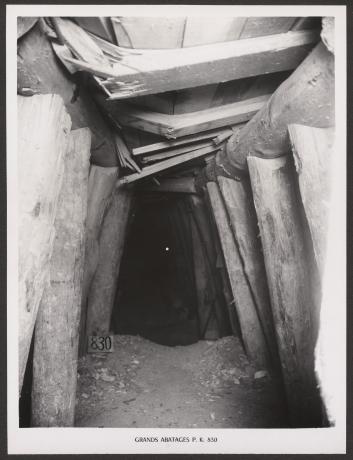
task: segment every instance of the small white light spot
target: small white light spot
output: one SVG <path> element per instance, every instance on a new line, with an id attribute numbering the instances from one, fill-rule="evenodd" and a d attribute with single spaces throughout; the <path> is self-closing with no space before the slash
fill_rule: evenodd
<path id="1" fill-rule="evenodd" d="M 165 251 L 168 252 L 170 248 L 169 247 L 165 247 Z"/>

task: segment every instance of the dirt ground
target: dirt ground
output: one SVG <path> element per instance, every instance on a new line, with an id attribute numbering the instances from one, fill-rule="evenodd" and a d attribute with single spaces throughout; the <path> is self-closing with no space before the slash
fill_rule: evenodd
<path id="1" fill-rule="evenodd" d="M 287 423 L 282 392 L 275 378 L 262 369 L 256 369 L 247 359 L 237 338 L 233 337 L 225 337 L 216 341 L 200 341 L 192 345 L 171 347 L 160 345 L 138 336 L 116 335 L 114 339 L 114 353 L 88 355 L 79 361 L 79 374 L 75 425 L 81 427 L 139 427 L 220 428 L 255 428 L 288 427 Z"/>

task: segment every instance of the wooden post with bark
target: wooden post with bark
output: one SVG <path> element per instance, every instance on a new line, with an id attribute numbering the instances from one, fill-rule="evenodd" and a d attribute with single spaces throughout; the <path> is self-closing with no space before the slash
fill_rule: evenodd
<path id="1" fill-rule="evenodd" d="M 318 314 L 318 301 L 316 291 L 320 289 L 318 278 L 314 276 L 315 266 L 312 262 L 313 252 L 311 247 L 308 243 L 294 179 L 295 175 L 294 165 L 285 157 L 265 160 L 251 156 L 248 161 L 255 206 L 258 218 L 267 276 L 283 375 L 286 391 L 291 422 L 294 427 L 307 427 L 320 426 L 320 402 L 314 374 L 314 349 L 317 336 Z"/>
<path id="2" fill-rule="evenodd" d="M 315 257 L 322 277 L 325 261 L 326 243 L 328 228 L 328 221 L 331 183 L 330 176 L 330 167 L 334 138 L 334 128 L 313 128 L 308 126 L 298 125 L 289 125 L 288 129 L 292 147 L 299 184 L 300 193 L 309 227 L 314 249 Z"/>
<path id="3" fill-rule="evenodd" d="M 246 351 L 249 357 L 255 361 L 258 365 L 266 366 L 268 363 L 268 351 L 265 339 L 249 284 L 244 272 L 243 264 L 234 237 L 220 191 L 217 184 L 213 182 L 207 182 L 207 188 L 221 243 L 234 299 L 238 316 L 243 340 Z"/>
<path id="4" fill-rule="evenodd" d="M 248 281 L 256 309 L 271 357 L 273 365 L 279 365 L 277 346 L 271 308 L 266 275 L 260 239 L 259 240 L 256 212 L 254 207 L 250 183 L 248 177 L 241 180 L 235 180 L 219 176 L 218 181 L 219 185 L 229 217 L 232 230 L 237 244 L 244 269 L 244 273 Z"/>
<path id="5" fill-rule="evenodd" d="M 110 328 L 110 321 L 115 298 L 121 260 L 126 239 L 126 232 L 132 196 L 132 191 L 123 186 L 117 187 L 113 193 L 110 204 L 107 207 L 105 216 L 103 221 L 99 241 L 99 258 L 97 268 L 91 284 L 88 298 L 86 331 L 86 336 L 93 335 L 108 335 Z"/>
<path id="6" fill-rule="evenodd" d="M 233 135 L 229 141 L 224 155 L 220 155 L 218 161 L 225 169 L 231 171 L 233 167 L 239 170 L 247 170 L 246 156 L 252 155 L 264 158 L 273 158 L 290 153 L 290 145 L 287 127 L 291 124 L 300 124 L 323 128 L 331 127 L 335 125 L 334 76 L 334 56 L 321 41 L 289 77 L 280 85 L 267 102 L 242 130 L 239 136 Z"/>
<path id="7" fill-rule="evenodd" d="M 84 354 L 86 339 L 86 322 L 87 302 L 90 286 L 97 268 L 99 259 L 99 237 L 102 223 L 107 206 L 110 201 L 117 177 L 118 169 L 117 167 L 106 168 L 93 165 L 90 171 L 88 185 L 88 200 L 87 211 L 86 234 L 85 257 L 85 266 L 82 293 L 82 308 L 80 326 L 80 340 L 79 349 L 80 355 Z"/>
<path id="8" fill-rule="evenodd" d="M 49 266 L 55 234 L 54 225 L 58 199 L 63 177 L 64 157 L 67 150 L 69 132 L 71 127 L 71 120 L 65 109 L 62 98 L 57 95 L 37 95 L 29 98 L 18 96 L 18 159 L 19 169 L 18 180 L 19 202 L 19 256 L 18 260 L 19 286 L 19 391 L 21 391 L 32 335 L 41 298 L 49 276 Z"/>
<path id="9" fill-rule="evenodd" d="M 87 211 L 87 190 L 91 137 L 89 129 L 83 128 L 71 132 L 69 146 L 65 161 L 64 178 L 59 198 L 58 209 L 55 221 L 55 237 L 53 253 L 50 263 L 50 281 L 44 292 L 39 309 L 35 330 L 32 394 L 32 414 L 31 425 L 36 427 L 73 426 L 74 420 L 76 392 L 79 328 L 84 260 L 85 223 Z"/>

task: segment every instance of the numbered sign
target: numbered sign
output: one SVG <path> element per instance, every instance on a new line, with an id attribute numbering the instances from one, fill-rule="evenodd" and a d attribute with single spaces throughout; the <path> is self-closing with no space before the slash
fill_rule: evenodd
<path id="1" fill-rule="evenodd" d="M 88 353 L 103 353 L 112 352 L 113 350 L 113 336 L 88 336 L 88 340 L 87 349 Z"/>

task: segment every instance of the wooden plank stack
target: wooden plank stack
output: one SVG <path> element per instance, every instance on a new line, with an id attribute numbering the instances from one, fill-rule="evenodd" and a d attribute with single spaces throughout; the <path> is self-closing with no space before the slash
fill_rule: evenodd
<path id="1" fill-rule="evenodd" d="M 53 49 L 71 74 L 82 70 L 90 75 L 99 92 L 95 97 L 100 106 L 118 132 L 115 138 L 117 157 L 125 177 L 119 183 L 128 183 L 148 177 L 159 177 L 163 172 L 186 162 L 216 154 L 224 146 L 220 144 L 216 147 L 189 137 L 217 129 L 225 129 L 246 122 L 265 104 L 271 94 L 257 92 L 261 85 L 242 81 L 257 76 L 265 81 L 266 75 L 290 70 L 298 66 L 319 39 L 318 32 L 310 25 L 301 25 L 297 31 L 297 18 L 218 18 L 223 27 L 215 27 L 213 34 L 204 33 L 211 20 L 206 18 L 153 18 L 116 17 L 112 18 L 52 18 L 53 30 L 51 34 L 59 39 L 53 42 Z M 171 142 L 162 152 L 157 153 L 153 148 L 148 152 L 133 152 L 125 134 L 129 127 L 146 134 L 150 133 L 169 140 L 186 140 L 184 147 L 178 151 Z M 234 99 L 221 98 L 216 89 L 221 82 L 234 82 Z M 236 96 L 238 82 L 242 82 L 242 96 Z M 142 142 L 142 147 L 151 144 L 148 140 Z M 119 100 L 128 98 L 132 100 L 124 103 Z M 188 138 L 193 145 L 189 149 Z"/>

